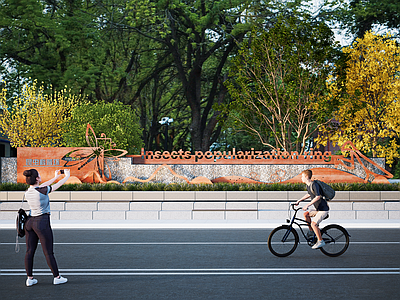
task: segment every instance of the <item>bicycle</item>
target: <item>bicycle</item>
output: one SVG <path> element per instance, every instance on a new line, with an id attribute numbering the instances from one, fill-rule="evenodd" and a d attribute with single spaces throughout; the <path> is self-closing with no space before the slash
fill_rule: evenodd
<path id="1" fill-rule="evenodd" d="M 298 211 L 302 209 L 301 207 L 296 209 L 294 204 L 290 204 L 290 205 L 294 211 L 294 216 L 286 220 L 289 225 L 283 225 L 276 228 L 269 235 L 267 244 L 271 253 L 279 257 L 285 257 L 291 255 L 296 249 L 299 243 L 299 235 L 293 225 L 296 224 L 310 247 L 314 245 L 317 241 L 317 238 L 314 232 L 313 237 L 308 238 L 304 232 L 302 227 L 308 226 L 311 224 L 302 219 L 296 217 Z M 346 229 L 339 225 L 335 224 L 330 224 L 321 229 L 321 235 L 326 244 L 324 247 L 320 248 L 321 252 L 330 257 L 336 257 L 342 255 L 347 249 L 349 245 L 349 235 Z M 301 224 L 295 221 L 301 221 Z"/>

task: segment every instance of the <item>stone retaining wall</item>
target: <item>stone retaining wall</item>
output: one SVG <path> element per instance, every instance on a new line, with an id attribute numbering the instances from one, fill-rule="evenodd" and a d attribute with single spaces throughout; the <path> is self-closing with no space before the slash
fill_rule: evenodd
<path id="1" fill-rule="evenodd" d="M 288 214 L 289 203 L 295 201 L 303 196 L 305 192 L 291 191 L 204 191 L 200 192 L 192 191 L 183 191 L 179 192 L 169 191 L 78 191 L 70 192 L 58 191 L 50 194 L 52 212 L 51 216 L 53 220 L 236 220 L 285 220 Z M 380 191 L 372 192 L 350 191 L 338 191 L 334 200 L 329 203 L 331 210 L 330 219 L 348 219 L 377 220 L 400 219 L 399 206 L 400 191 Z M 21 203 L 24 192 L 2 191 L 0 195 L 0 220 L 14 220 Z M 25 201 L 23 208 L 29 209 Z"/>

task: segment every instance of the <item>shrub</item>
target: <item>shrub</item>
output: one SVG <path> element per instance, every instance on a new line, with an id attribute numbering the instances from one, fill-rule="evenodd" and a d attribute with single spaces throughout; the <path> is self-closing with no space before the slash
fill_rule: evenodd
<path id="1" fill-rule="evenodd" d="M 81 184 L 65 184 L 58 189 L 61 191 L 306 191 L 306 186 L 300 183 L 286 184 L 275 183 L 273 184 L 242 184 L 220 183 L 211 185 L 205 184 L 197 184 L 193 185 L 180 183 L 176 184 L 154 183 L 140 183 L 118 184 L 111 183 L 107 184 L 96 184 L 85 183 Z M 385 184 L 361 183 L 336 183 L 330 185 L 337 191 L 400 191 L 400 183 Z M 29 187 L 27 184 L 19 183 L 0 183 L 0 191 L 24 191 Z"/>
<path id="2" fill-rule="evenodd" d="M 127 150 L 129 154 L 139 154 L 143 143 L 141 138 L 142 130 L 140 126 L 138 118 L 134 110 L 129 106 L 117 101 L 110 103 L 101 101 L 94 104 L 88 102 L 84 102 L 77 106 L 72 111 L 72 118 L 63 124 L 64 131 L 63 136 L 64 145 L 70 147 L 87 147 L 86 134 L 87 125 L 89 122 L 95 133 L 98 139 L 103 133 L 116 144 L 116 148 L 120 149 Z M 107 150 L 110 145 L 106 143 L 103 145 Z"/>

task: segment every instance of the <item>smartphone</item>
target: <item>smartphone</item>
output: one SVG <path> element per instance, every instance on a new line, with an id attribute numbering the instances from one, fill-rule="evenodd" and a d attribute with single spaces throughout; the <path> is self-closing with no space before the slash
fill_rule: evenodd
<path id="1" fill-rule="evenodd" d="M 60 174 L 64 174 L 64 170 L 60 170 Z"/>

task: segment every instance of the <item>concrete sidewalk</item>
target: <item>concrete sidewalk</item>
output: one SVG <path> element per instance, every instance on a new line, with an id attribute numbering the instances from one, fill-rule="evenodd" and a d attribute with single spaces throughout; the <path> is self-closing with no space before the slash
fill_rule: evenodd
<path id="1" fill-rule="evenodd" d="M 159 220 L 155 221 L 143 220 L 138 221 L 124 220 L 74 220 L 68 221 L 64 220 L 55 220 L 51 222 L 52 229 L 271 229 L 281 225 L 285 224 L 285 220 L 234 220 L 204 220 L 200 221 L 192 220 Z M 400 229 L 400 220 L 338 220 L 330 219 L 321 223 L 321 228 L 330 224 L 338 224 L 346 228 L 391 228 Z M 15 229 L 15 220 L 0 220 L 0 229 Z"/>

